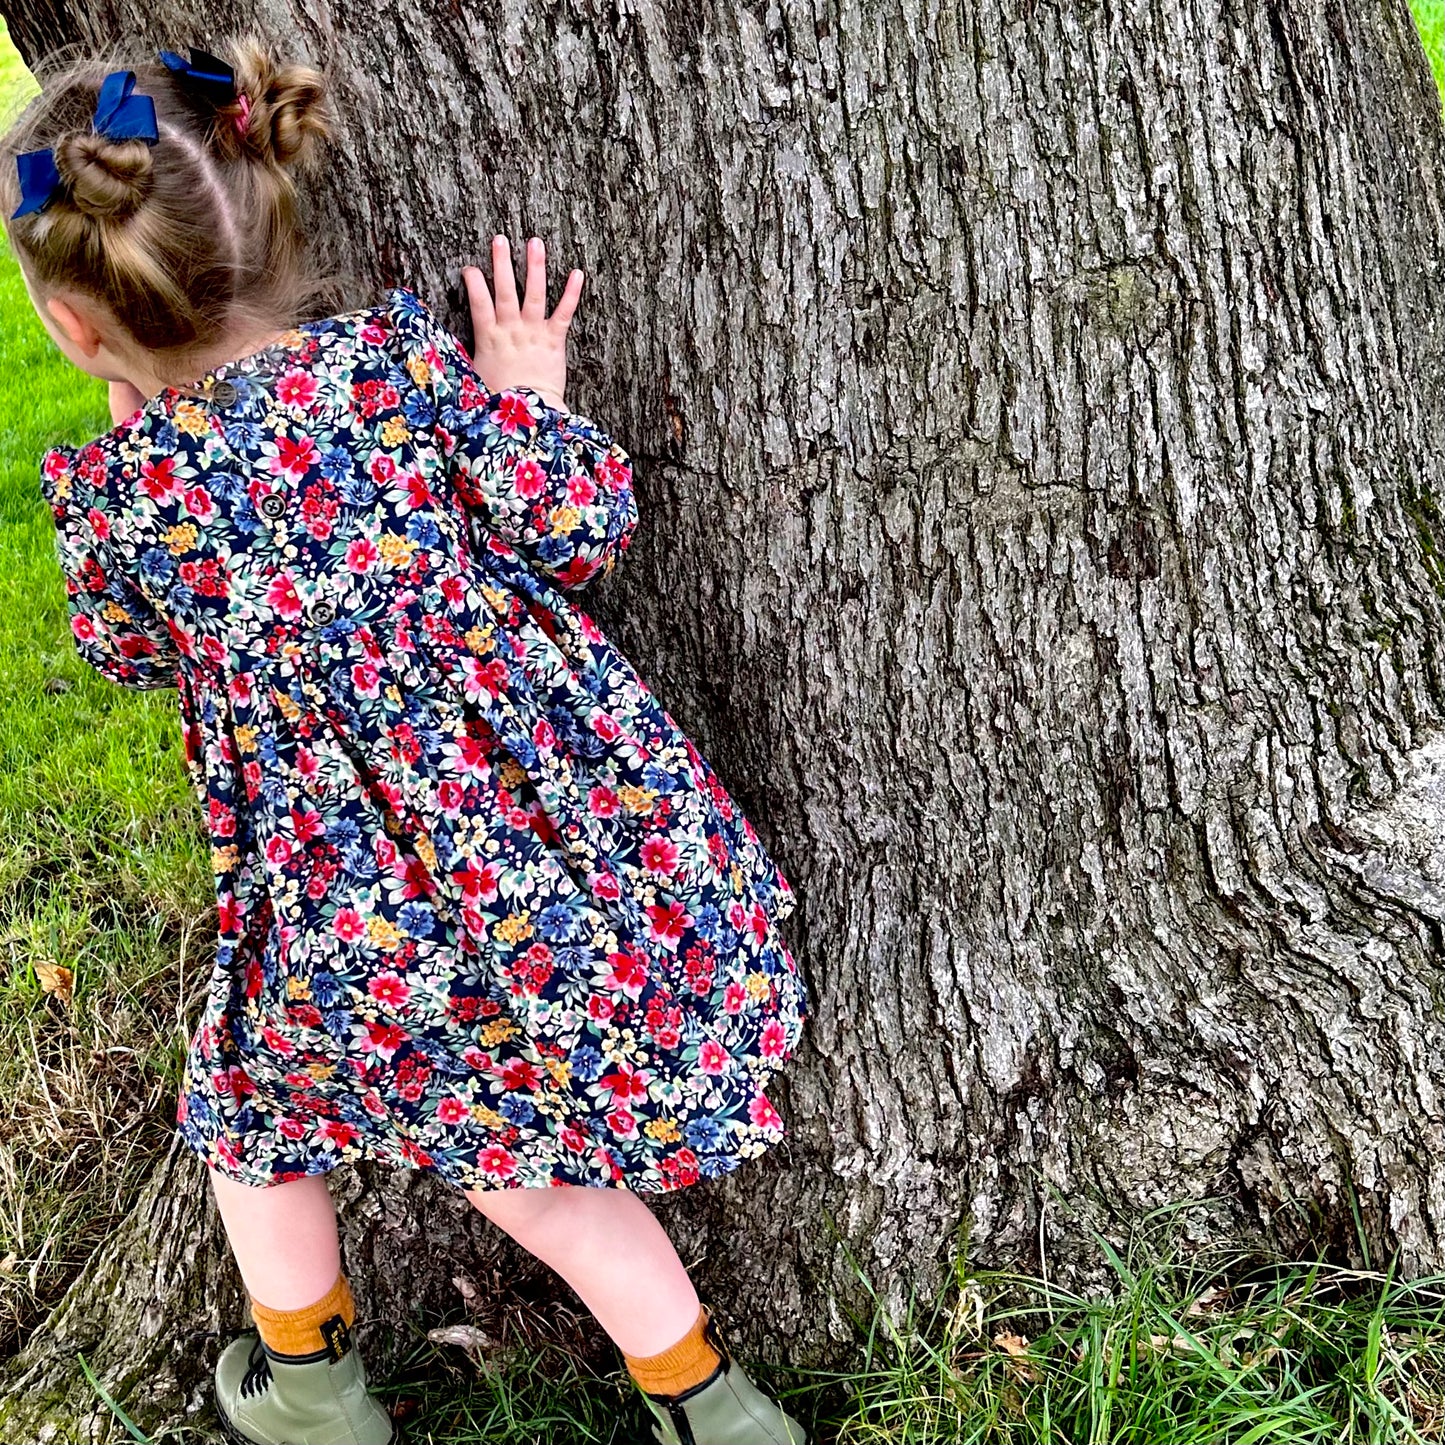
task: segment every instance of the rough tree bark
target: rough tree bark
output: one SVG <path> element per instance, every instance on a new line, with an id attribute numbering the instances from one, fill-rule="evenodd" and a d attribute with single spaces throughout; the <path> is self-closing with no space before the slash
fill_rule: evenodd
<path id="1" fill-rule="evenodd" d="M 1173 1199 L 1218 1196 L 1200 1231 L 1354 1255 L 1353 1193 L 1369 1246 L 1415 1272 L 1445 1266 L 1445 759 L 1442 597 L 1442 113 L 1404 0 L 756 0 L 735 4 L 298 0 L 0 0 L 27 58 L 74 40 L 178 44 L 252 21 L 332 68 L 347 131 L 317 201 L 322 224 L 368 284 L 407 280 L 456 314 L 455 266 L 484 256 L 491 231 L 547 236 L 557 265 L 588 270 L 569 397 L 623 440 L 637 463 L 644 529 L 598 611 L 754 816 L 803 898 L 794 934 L 816 1002 L 809 1040 L 782 1096 L 791 1147 L 659 1207 L 751 1353 L 821 1359 L 848 1348 L 844 1317 L 827 1292 L 857 1293 L 829 1218 L 895 1305 L 912 1279 L 935 1288 L 962 1218 L 976 1258 L 1084 1276 L 1079 1234 Z M 205 1360 L 177 1344 L 238 1317 L 190 1160 L 172 1158 L 136 1218 L 4 1378 L 0 1436 L 93 1439 L 107 1428 L 75 1369 L 75 1348 L 153 1429 L 185 1412 Z M 371 1176 L 349 1181 L 348 1243 L 366 1314 L 387 1319 L 446 1308 L 458 1260 L 481 1272 L 500 1245 L 440 1191 Z"/>

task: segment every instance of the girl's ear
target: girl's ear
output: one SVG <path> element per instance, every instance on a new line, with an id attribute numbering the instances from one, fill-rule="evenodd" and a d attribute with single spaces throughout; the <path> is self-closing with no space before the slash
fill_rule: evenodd
<path id="1" fill-rule="evenodd" d="M 45 306 L 51 317 L 62 332 L 83 355 L 93 360 L 98 354 L 105 340 L 95 323 L 95 319 L 87 310 L 61 298 L 52 296 L 46 299 Z"/>

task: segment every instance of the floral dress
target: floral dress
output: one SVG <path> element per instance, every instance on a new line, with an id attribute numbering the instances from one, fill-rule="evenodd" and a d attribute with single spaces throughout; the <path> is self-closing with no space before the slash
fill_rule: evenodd
<path id="1" fill-rule="evenodd" d="M 777 928 L 794 906 L 791 889 L 704 758 L 571 595 L 613 566 L 637 522 L 629 457 L 590 420 L 552 407 L 527 386 L 490 393 L 458 343 L 410 291 L 393 290 L 381 306 L 309 323 L 186 388 L 168 388 L 95 442 L 48 451 L 42 464 L 78 651 L 110 680 L 135 688 L 177 687 L 187 762 L 212 845 L 220 938 L 202 1017 L 189 1050 L 177 1121 L 187 1143 L 223 1175 L 264 1186 L 364 1158 L 430 1170 L 463 1189 L 577 1184 L 659 1192 L 727 1173 L 784 1136 L 765 1086 L 797 1047 L 808 1005 L 802 977 Z"/>

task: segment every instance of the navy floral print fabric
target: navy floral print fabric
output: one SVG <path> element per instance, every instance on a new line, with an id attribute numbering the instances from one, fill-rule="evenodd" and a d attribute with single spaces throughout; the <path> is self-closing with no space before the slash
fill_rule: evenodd
<path id="1" fill-rule="evenodd" d="M 191 1045 L 177 1119 L 184 1138 L 213 1167 L 244 1184 L 267 1185 L 365 1158 L 430 1170 L 462 1189 L 578 1184 L 663 1192 L 730 1171 L 784 1136 L 766 1084 L 797 1048 L 808 1006 L 802 977 L 777 928 L 794 906 L 791 889 L 704 758 L 574 598 L 617 561 L 637 521 L 629 457 L 592 420 L 552 407 L 530 387 L 489 392 L 458 343 L 410 291 L 396 289 L 382 305 L 308 324 L 187 388 L 168 388 L 99 440 L 46 453 L 42 469 L 80 655 L 122 686 L 177 689 L 188 765 L 212 844 L 220 938 L 203 1013 Z"/>

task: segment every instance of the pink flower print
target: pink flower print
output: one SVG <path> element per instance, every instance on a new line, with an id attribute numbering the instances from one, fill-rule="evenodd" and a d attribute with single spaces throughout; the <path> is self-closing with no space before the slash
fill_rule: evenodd
<path id="1" fill-rule="evenodd" d="M 703 1040 L 699 1050 L 698 1065 L 701 1072 L 710 1075 L 719 1075 L 727 1072 L 730 1062 L 730 1056 L 722 1044 L 713 1039 Z"/>
<path id="2" fill-rule="evenodd" d="M 469 860 L 465 868 L 453 872 L 452 877 L 462 888 L 464 897 L 469 901 L 489 902 L 496 898 L 501 874 L 501 865 L 494 861 L 478 866 L 475 860 Z"/>
<path id="3" fill-rule="evenodd" d="M 437 1106 L 435 1113 L 438 1120 L 445 1125 L 456 1125 L 461 1123 L 469 1117 L 470 1110 L 464 1101 L 453 1096 L 447 1096 L 441 1100 Z"/>
<path id="4" fill-rule="evenodd" d="M 620 882 L 611 872 L 601 872 L 589 876 L 589 885 L 594 896 L 601 901 L 616 901 L 621 895 Z"/>
<path id="5" fill-rule="evenodd" d="M 609 712 L 599 710 L 590 718 L 590 725 L 599 738 L 605 742 L 614 742 L 621 736 L 621 727 Z"/>
<path id="6" fill-rule="evenodd" d="M 734 980 L 726 986 L 724 993 L 723 1007 L 726 1014 L 736 1014 L 742 1011 L 747 1001 L 747 991 L 745 985 Z"/>
<path id="7" fill-rule="evenodd" d="M 365 920 L 359 911 L 349 906 L 337 910 L 333 923 L 333 930 L 339 938 L 348 943 L 355 943 L 365 936 L 366 928 Z"/>
<path id="8" fill-rule="evenodd" d="M 635 1070 L 632 1065 L 622 1065 L 614 1072 L 603 1075 L 599 1082 L 604 1089 L 610 1089 L 621 1104 L 644 1100 L 647 1096 L 647 1086 L 648 1074 L 644 1071 Z"/>
<path id="9" fill-rule="evenodd" d="M 609 818 L 615 816 L 620 809 L 620 798 L 617 792 L 608 787 L 598 785 L 589 789 L 588 800 L 589 809 L 594 816 L 601 818 Z"/>
<path id="10" fill-rule="evenodd" d="M 514 436 L 520 431 L 535 427 L 536 419 L 523 398 L 514 391 L 506 391 L 499 396 L 494 408 L 494 413 L 500 430 L 509 437 Z"/>
<path id="11" fill-rule="evenodd" d="M 528 500 L 532 500 L 542 495 L 547 485 L 547 472 L 536 460 L 526 459 L 518 464 L 513 477 L 514 485 L 519 495 Z"/>
<path id="12" fill-rule="evenodd" d="M 761 946 L 766 940 L 770 926 L 769 916 L 760 903 L 755 903 L 748 915 L 747 922 L 756 943 Z"/>
<path id="13" fill-rule="evenodd" d="M 472 700 L 480 700 L 484 694 L 494 698 L 498 697 L 507 686 L 509 675 L 506 665 L 500 658 L 483 659 L 469 654 L 463 660 L 463 687 L 465 695 Z"/>
<path id="14" fill-rule="evenodd" d="M 641 849 L 641 858 L 644 868 L 649 872 L 670 878 L 677 870 L 680 854 L 677 845 L 660 833 L 654 833 L 644 839 Z"/>
<path id="15" fill-rule="evenodd" d="M 517 1092 L 529 1092 L 535 1090 L 540 1080 L 540 1072 L 537 1065 L 526 1059 L 517 1059 L 508 1063 L 502 1073 L 502 1083 L 507 1090 Z"/>
<path id="16" fill-rule="evenodd" d="M 402 1008 L 410 997 L 411 989 L 395 971 L 387 970 L 373 976 L 369 983 L 368 990 L 372 998 L 392 1008 Z"/>
<path id="17" fill-rule="evenodd" d="M 265 595 L 267 604 L 284 620 L 293 621 L 302 614 L 302 604 L 296 589 L 294 577 L 288 572 L 283 572 L 271 579 Z"/>
<path id="18" fill-rule="evenodd" d="M 757 1094 L 749 1104 L 749 1116 L 753 1124 L 765 1130 L 776 1130 L 781 1124 L 781 1118 L 772 1104 L 763 1094 Z"/>
<path id="19" fill-rule="evenodd" d="M 380 672 L 373 664 L 364 662 L 351 665 L 351 673 L 353 685 L 362 698 L 375 698 L 379 695 L 380 685 Z"/>
<path id="20" fill-rule="evenodd" d="M 604 987 L 632 998 L 639 996 L 648 978 L 648 970 L 645 961 L 637 955 L 629 952 L 615 952 L 608 955 L 608 962 L 611 966 L 611 972 L 604 981 Z"/>
<path id="21" fill-rule="evenodd" d="M 576 473 L 569 477 L 566 490 L 568 502 L 575 507 L 586 507 L 592 505 L 596 498 L 597 489 L 592 479 L 584 473 Z"/>
<path id="22" fill-rule="evenodd" d="M 324 1139 L 343 1149 L 355 1143 L 360 1136 L 357 1127 L 344 1121 L 327 1119 L 320 1122 L 319 1132 Z"/>
<path id="23" fill-rule="evenodd" d="M 480 1151 L 477 1157 L 477 1162 L 484 1172 L 499 1178 L 509 1178 L 516 1172 L 516 1157 L 507 1149 L 500 1145 L 491 1145 Z"/>
<path id="24" fill-rule="evenodd" d="M 636 1136 L 637 1132 L 636 1120 L 630 1111 L 624 1108 L 617 1108 L 606 1116 L 607 1125 L 614 1135 L 619 1138 L 631 1138 Z"/>
<path id="25" fill-rule="evenodd" d="M 277 399 L 287 406 L 308 407 L 315 399 L 318 392 L 318 383 L 315 374 L 296 366 L 284 372 L 278 379 L 276 389 Z"/>
<path id="26" fill-rule="evenodd" d="M 196 485 L 186 490 L 183 495 L 184 504 L 188 514 L 204 525 L 209 523 L 214 519 L 216 512 L 214 501 L 210 493 L 204 486 Z"/>
<path id="27" fill-rule="evenodd" d="M 649 922 L 649 935 L 651 939 L 662 944 L 666 948 L 675 951 L 684 929 L 693 922 L 692 916 L 679 900 L 663 905 L 651 905 L 646 910 Z"/>
<path id="28" fill-rule="evenodd" d="M 760 1051 L 764 1057 L 779 1058 L 784 1055 L 786 1044 L 786 1033 L 781 1022 L 772 1018 L 763 1028 L 760 1038 Z"/>
<path id="29" fill-rule="evenodd" d="M 291 818 L 298 842 L 306 842 L 323 834 L 326 830 L 324 820 L 315 808 L 308 806 L 291 809 Z"/>
<path id="30" fill-rule="evenodd" d="M 310 437 L 300 436 L 295 438 L 280 436 L 275 446 L 273 455 L 269 456 L 269 466 L 274 475 L 283 476 L 294 483 L 300 481 L 320 457 L 314 441 Z M 268 443 L 266 449 L 269 454 L 273 450 Z"/>
<path id="31" fill-rule="evenodd" d="M 164 504 L 172 501 L 181 488 L 175 473 L 176 461 L 174 457 L 167 457 L 155 462 L 145 461 L 140 464 L 142 488 L 151 500 Z"/>
<path id="32" fill-rule="evenodd" d="M 361 1042 L 362 1051 L 374 1051 L 383 1059 L 389 1061 L 395 1053 L 406 1041 L 406 1034 L 400 1027 L 393 1025 L 383 1025 L 369 1020 L 366 1025 L 367 1035 Z"/>

